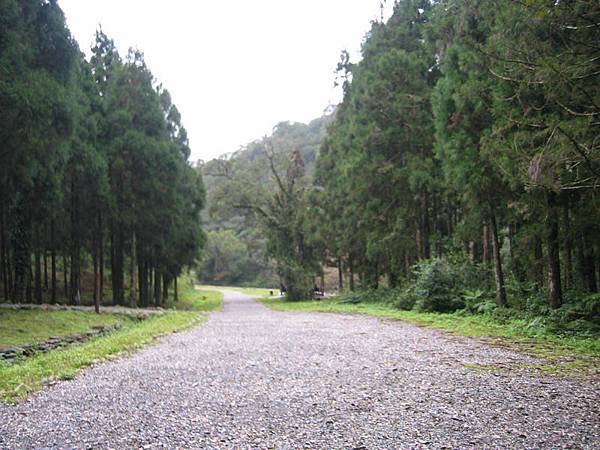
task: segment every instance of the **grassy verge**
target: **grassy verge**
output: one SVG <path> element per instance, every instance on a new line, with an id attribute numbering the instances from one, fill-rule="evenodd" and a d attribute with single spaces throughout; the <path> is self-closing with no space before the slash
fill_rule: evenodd
<path id="1" fill-rule="evenodd" d="M 261 302 L 274 310 L 285 311 L 322 312 L 352 314 L 363 314 L 377 317 L 395 319 L 422 326 L 430 327 L 457 335 L 478 338 L 490 344 L 511 348 L 543 359 L 548 362 L 532 367 L 546 372 L 585 371 L 600 369 L 600 339 L 583 337 L 552 335 L 537 335 L 526 332 L 526 321 L 514 320 L 500 323 L 485 315 L 474 315 L 423 313 L 399 310 L 390 305 L 375 303 L 365 303 L 353 304 L 341 303 L 335 299 L 312 301 L 290 302 L 283 299 L 263 298 Z"/>
<path id="2" fill-rule="evenodd" d="M 98 315 L 94 313 L 75 311 L 13 310 L 0 310 L 0 348 L 20 346 L 44 341 L 56 336 L 67 336 L 88 331 L 94 327 L 106 325 L 114 325 L 127 319 L 111 314 L 104 314 Z"/>
<path id="3" fill-rule="evenodd" d="M 72 379 L 81 369 L 103 360 L 114 358 L 118 355 L 132 352 L 154 341 L 157 337 L 194 326 L 207 319 L 206 312 L 220 308 L 222 301 L 222 295 L 189 289 L 183 290 L 181 299 L 176 306 L 187 311 L 169 310 L 160 315 L 154 315 L 142 321 L 130 321 L 120 329 L 102 337 L 93 339 L 81 345 L 52 351 L 17 360 L 13 363 L 0 362 L 0 402 L 16 402 L 25 398 L 30 393 L 38 390 L 55 380 Z"/>
<path id="4" fill-rule="evenodd" d="M 172 307 L 177 310 L 186 311 L 191 310 L 195 311 L 210 312 L 222 309 L 223 295 L 221 292 L 208 290 L 192 290 L 188 293 L 182 294 L 178 302 L 173 304 Z"/>

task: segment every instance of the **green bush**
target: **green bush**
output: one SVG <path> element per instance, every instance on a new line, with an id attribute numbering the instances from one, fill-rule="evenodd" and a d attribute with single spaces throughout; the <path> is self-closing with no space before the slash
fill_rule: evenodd
<path id="1" fill-rule="evenodd" d="M 400 289 L 396 289 L 396 294 L 392 302 L 393 306 L 399 309 L 404 310 L 412 310 L 417 302 L 418 296 L 413 286 L 409 286 L 408 288 L 402 290 Z"/>
<path id="2" fill-rule="evenodd" d="M 417 298 L 414 308 L 419 311 L 426 312 L 452 312 L 464 307 L 464 301 L 461 294 L 461 287 L 459 281 L 460 275 L 454 266 L 444 259 L 431 259 L 422 263 L 417 266 L 415 271 L 416 277 L 414 284 L 414 292 Z"/>
<path id="3" fill-rule="evenodd" d="M 488 292 L 478 289 L 473 290 L 467 290 L 463 293 L 463 297 L 466 312 L 473 314 L 489 314 L 498 307 L 492 295 Z"/>

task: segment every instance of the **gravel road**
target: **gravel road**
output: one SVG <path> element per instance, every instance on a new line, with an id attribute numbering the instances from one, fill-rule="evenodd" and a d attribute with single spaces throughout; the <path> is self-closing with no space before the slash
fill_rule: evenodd
<path id="1" fill-rule="evenodd" d="M 600 383 L 598 379 L 576 381 L 541 376 L 521 368 L 496 372 L 472 369 L 473 365 L 488 364 L 513 367 L 536 362 L 523 355 L 403 323 L 360 316 L 273 312 L 240 293 L 226 292 L 224 311 L 212 315 L 208 323 L 189 331 L 172 335 L 132 356 L 108 362 L 86 370 L 74 380 L 58 383 L 17 406 L 0 405 L 0 448 L 340 448 L 357 449 L 410 448 L 600 448 Z"/>

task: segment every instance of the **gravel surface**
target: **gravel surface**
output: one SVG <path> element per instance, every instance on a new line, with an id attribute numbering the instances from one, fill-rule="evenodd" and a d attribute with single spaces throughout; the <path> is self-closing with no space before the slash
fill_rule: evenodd
<path id="1" fill-rule="evenodd" d="M 224 311 L 213 314 L 207 324 L 186 332 L 174 334 L 132 356 L 90 368 L 74 380 L 58 383 L 17 406 L 0 406 L 0 448 L 353 448 L 600 448 L 600 380 L 592 379 L 577 381 L 540 376 L 523 369 L 506 370 L 495 373 L 468 368 L 473 364 L 511 366 L 536 362 L 520 354 L 398 322 L 360 316 L 273 312 L 239 293 L 226 292 Z"/>

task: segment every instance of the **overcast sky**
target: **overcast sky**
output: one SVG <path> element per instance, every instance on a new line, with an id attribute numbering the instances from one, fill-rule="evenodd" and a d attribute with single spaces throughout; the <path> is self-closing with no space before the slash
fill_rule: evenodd
<path id="1" fill-rule="evenodd" d="M 121 54 L 125 56 L 129 47 L 137 47 L 144 53 L 147 64 L 154 75 L 169 91 L 182 116 L 183 123 L 188 131 L 192 153 L 191 160 L 207 160 L 237 149 L 241 146 L 270 132 L 274 125 L 285 120 L 307 122 L 320 116 L 327 105 L 339 103 L 340 91 L 333 88 L 334 73 L 342 48 L 357 56 L 364 36 L 369 29 L 371 21 L 380 17 L 380 0 L 231 0 L 227 1 L 187 0 L 60 0 L 69 28 L 87 55 L 99 23 L 107 35 L 115 40 Z M 387 11 L 393 2 L 388 0 Z"/>

